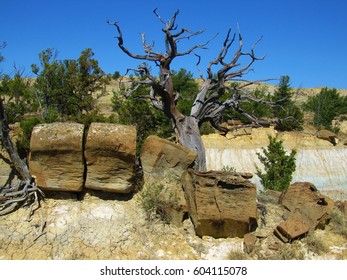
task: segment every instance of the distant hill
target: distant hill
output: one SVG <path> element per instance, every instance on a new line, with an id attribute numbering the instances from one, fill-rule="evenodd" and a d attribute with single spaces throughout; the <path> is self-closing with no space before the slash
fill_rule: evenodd
<path id="1" fill-rule="evenodd" d="M 107 88 L 107 92 L 108 94 L 99 99 L 97 102 L 100 108 L 101 112 L 107 115 L 112 113 L 112 104 L 111 100 L 113 91 L 118 91 L 120 82 L 126 82 L 129 80 L 128 77 L 122 77 L 116 81 L 112 80 L 111 84 Z M 294 92 L 296 92 L 294 99 L 298 104 L 302 104 L 307 100 L 309 96 L 317 95 L 324 87 L 317 87 L 315 88 L 293 88 Z M 248 89 L 254 89 L 260 86 L 264 86 L 268 88 L 269 93 L 274 93 L 276 86 L 269 84 L 263 84 L 257 84 L 249 86 Z M 337 89 L 341 96 L 347 96 L 347 89 Z M 202 80 L 197 78 L 198 83 L 202 85 Z"/>

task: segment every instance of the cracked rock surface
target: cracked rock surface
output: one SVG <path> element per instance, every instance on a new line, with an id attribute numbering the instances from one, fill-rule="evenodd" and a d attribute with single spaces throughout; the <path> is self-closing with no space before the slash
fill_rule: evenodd
<path id="1" fill-rule="evenodd" d="M 32 216 L 28 217 L 29 209 L 22 208 L 6 216 L 0 217 L 0 259 L 20 260 L 19 259 L 63 260 L 78 259 L 125 259 L 226 259 L 231 250 L 242 251 L 242 239 L 238 238 L 215 239 L 211 238 L 198 238 L 195 234 L 190 221 L 186 220 L 181 228 L 164 224 L 158 221 L 149 223 L 145 218 L 145 214 L 137 201 L 136 195 L 130 199 L 125 199 L 120 196 L 108 198 L 86 194 L 82 201 L 70 195 L 66 194 L 64 198 L 47 198 L 42 203 L 41 208 L 37 209 Z"/>

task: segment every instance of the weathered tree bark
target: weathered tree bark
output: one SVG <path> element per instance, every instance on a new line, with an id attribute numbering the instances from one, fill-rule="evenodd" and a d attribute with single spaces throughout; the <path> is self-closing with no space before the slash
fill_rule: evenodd
<path id="1" fill-rule="evenodd" d="M 13 166 L 20 176 L 22 180 L 30 180 L 31 176 L 29 170 L 27 166 L 22 160 L 19 156 L 17 151 L 9 135 L 10 130 L 5 113 L 5 110 L 3 104 L 3 100 L 0 96 L 0 129 L 2 144 L 6 150 L 10 158 L 11 162 Z"/>
<path id="2" fill-rule="evenodd" d="M 181 145 L 189 148 L 197 153 L 197 158 L 193 167 L 196 170 L 203 171 L 207 171 L 206 166 L 206 158 L 205 149 L 200 133 L 197 119 L 193 117 L 189 116 L 185 116 L 177 121 L 176 119 L 175 128 L 175 132 L 177 136 L 178 140 Z"/>
<path id="3" fill-rule="evenodd" d="M 35 182 L 30 173 L 27 164 L 20 157 L 17 151 L 9 134 L 10 130 L 6 115 L 3 101 L 4 101 L 0 95 L 0 134 L 1 142 L 3 146 L 6 150 L 10 158 L 9 162 L 11 166 L 17 173 L 21 181 L 15 185 L 11 185 L 11 182 L 8 182 L 8 185 L 0 186 L 0 215 L 4 215 L 11 212 L 21 205 L 28 203 L 32 205 L 35 203 L 37 203 L 39 207 L 39 202 L 38 193 L 43 194 L 41 190 L 36 186 Z"/>
<path id="4" fill-rule="evenodd" d="M 200 58 L 200 57 L 193 52 L 198 49 L 203 49 L 208 44 L 210 40 L 203 44 L 195 45 L 183 52 L 179 52 L 177 43 L 185 39 L 189 39 L 204 32 L 203 30 L 193 32 L 186 28 L 178 29 L 176 22 L 178 11 L 167 21 L 163 20 L 158 14 L 156 10 L 153 12 L 164 25 L 162 29 L 165 35 L 164 44 L 165 48 L 165 52 L 157 52 L 153 50 L 154 45 L 148 45 L 144 34 L 142 34 L 142 43 L 145 54 L 141 55 L 132 53 L 125 47 L 122 32 L 117 22 L 110 23 L 116 27 L 118 34 L 118 46 L 123 52 L 132 58 L 140 60 L 154 62 L 159 68 L 159 79 L 152 76 L 149 69 L 145 63 L 141 65 L 134 71 L 147 79 L 139 81 L 136 87 L 129 92 L 129 95 L 135 91 L 140 85 L 151 85 L 151 90 L 149 94 L 149 98 L 155 108 L 162 110 L 171 121 L 179 142 L 182 145 L 189 148 L 198 153 L 198 157 L 194 168 L 197 170 L 206 171 L 205 149 L 200 134 L 199 127 L 205 122 L 209 122 L 217 129 L 224 133 L 228 132 L 223 128 L 218 125 L 219 120 L 224 112 L 231 109 L 236 111 L 251 120 L 257 125 L 269 124 L 269 122 L 260 121 L 255 117 L 244 111 L 240 105 L 244 102 L 251 100 L 258 102 L 265 103 L 271 106 L 275 105 L 262 100 L 256 99 L 251 92 L 246 92 L 245 87 L 261 81 L 251 82 L 242 79 L 243 75 L 247 74 L 251 69 L 252 64 L 258 60 L 262 60 L 264 57 L 256 58 L 253 47 L 250 52 L 243 52 L 243 41 L 240 32 L 238 35 L 239 46 L 230 61 L 225 61 L 229 49 L 236 39 L 236 34 L 231 38 L 231 30 L 229 30 L 217 59 L 210 62 L 207 68 L 207 77 L 204 81 L 199 93 L 197 95 L 189 116 L 185 116 L 177 110 L 176 104 L 178 99 L 178 94 L 174 92 L 170 67 L 172 61 L 177 57 L 188 55 L 193 53 Z M 221 67 L 215 75 L 212 70 L 213 65 Z M 240 58 L 248 58 L 249 62 L 244 65 L 240 62 Z M 236 79 L 239 83 L 230 83 Z"/>

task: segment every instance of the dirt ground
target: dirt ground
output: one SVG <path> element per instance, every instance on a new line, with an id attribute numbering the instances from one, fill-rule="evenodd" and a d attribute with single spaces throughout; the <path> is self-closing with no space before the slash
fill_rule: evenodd
<path id="1" fill-rule="evenodd" d="M 29 208 L 22 208 L 6 216 L 0 217 L 0 260 L 73 260 L 77 259 L 92 260 L 102 259 L 113 260 L 147 260 L 152 259 L 179 260 L 248 259 L 347 259 L 347 235 L 342 235 L 334 232 L 332 226 L 328 226 L 325 230 L 316 231 L 312 237 L 296 241 L 292 244 L 283 244 L 272 235 L 272 227 L 280 218 L 282 211 L 277 204 L 266 202 L 267 212 L 266 216 L 267 226 L 263 226 L 257 229 L 258 234 L 263 236 L 252 253 L 248 254 L 244 253 L 243 238 L 225 238 L 215 239 L 211 237 L 200 238 L 195 235 L 194 228 L 189 219 L 185 220 L 181 227 L 166 224 L 156 219 L 148 221 L 144 212 L 139 203 L 138 194 L 132 197 L 99 193 L 86 193 L 81 197 L 74 194 L 67 193 L 49 195 L 42 203 L 41 207 L 30 216 Z"/>

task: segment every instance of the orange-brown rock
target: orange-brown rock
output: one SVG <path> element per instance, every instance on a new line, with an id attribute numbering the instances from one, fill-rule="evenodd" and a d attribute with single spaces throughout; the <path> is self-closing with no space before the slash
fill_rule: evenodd
<path id="1" fill-rule="evenodd" d="M 134 171 L 136 147 L 136 130 L 134 126 L 129 126 L 116 124 L 102 123 L 92 123 L 88 131 L 85 148 L 85 154 L 87 166 L 87 173 L 85 187 L 92 189 L 120 193 L 130 193 L 134 187 L 134 181 L 135 175 Z"/>
<path id="2" fill-rule="evenodd" d="M 282 194 L 280 198 L 280 202 L 285 208 L 289 210 L 289 216 L 294 214 L 300 217 L 305 223 L 309 227 L 310 231 L 314 230 L 318 228 L 323 229 L 330 219 L 330 214 L 334 205 L 334 201 L 325 196 L 321 195 L 314 185 L 308 182 L 298 182 L 289 186 Z"/>
<path id="3" fill-rule="evenodd" d="M 185 172 L 189 166 L 193 163 L 197 155 L 195 152 L 183 146 L 161 138 L 156 136 L 149 136 L 145 141 L 142 148 L 141 153 L 141 161 L 145 179 L 145 181 L 147 177 L 157 177 L 170 176 L 176 178 L 180 178 L 183 172 Z"/>
<path id="4" fill-rule="evenodd" d="M 41 124 L 34 127 L 31 138 L 30 145 L 30 153 L 29 168 L 32 175 L 36 177 L 36 181 L 39 187 L 45 190 L 74 191 L 78 192 L 82 190 L 84 178 L 83 144 L 84 125 L 75 123 L 52 123 L 50 124 Z"/>
<path id="5" fill-rule="evenodd" d="M 244 236 L 244 240 L 243 244 L 244 248 L 243 248 L 245 253 L 250 253 L 255 249 L 257 240 L 258 240 L 257 236 L 253 233 L 246 233 Z"/>
<path id="6" fill-rule="evenodd" d="M 294 240 L 303 236 L 308 233 L 309 229 L 309 227 L 300 217 L 296 215 L 292 215 L 289 219 L 281 223 L 277 226 L 277 230 L 290 241 Z"/>
<path id="7" fill-rule="evenodd" d="M 235 237 L 242 237 L 251 230 L 255 228 L 257 223 L 256 187 L 247 179 L 243 178 L 240 174 L 236 173 L 219 171 L 200 172 L 190 169 L 182 174 L 182 184 L 184 189 L 190 216 L 193 222 L 197 236 L 203 236 L 208 235 L 216 238 Z"/>

